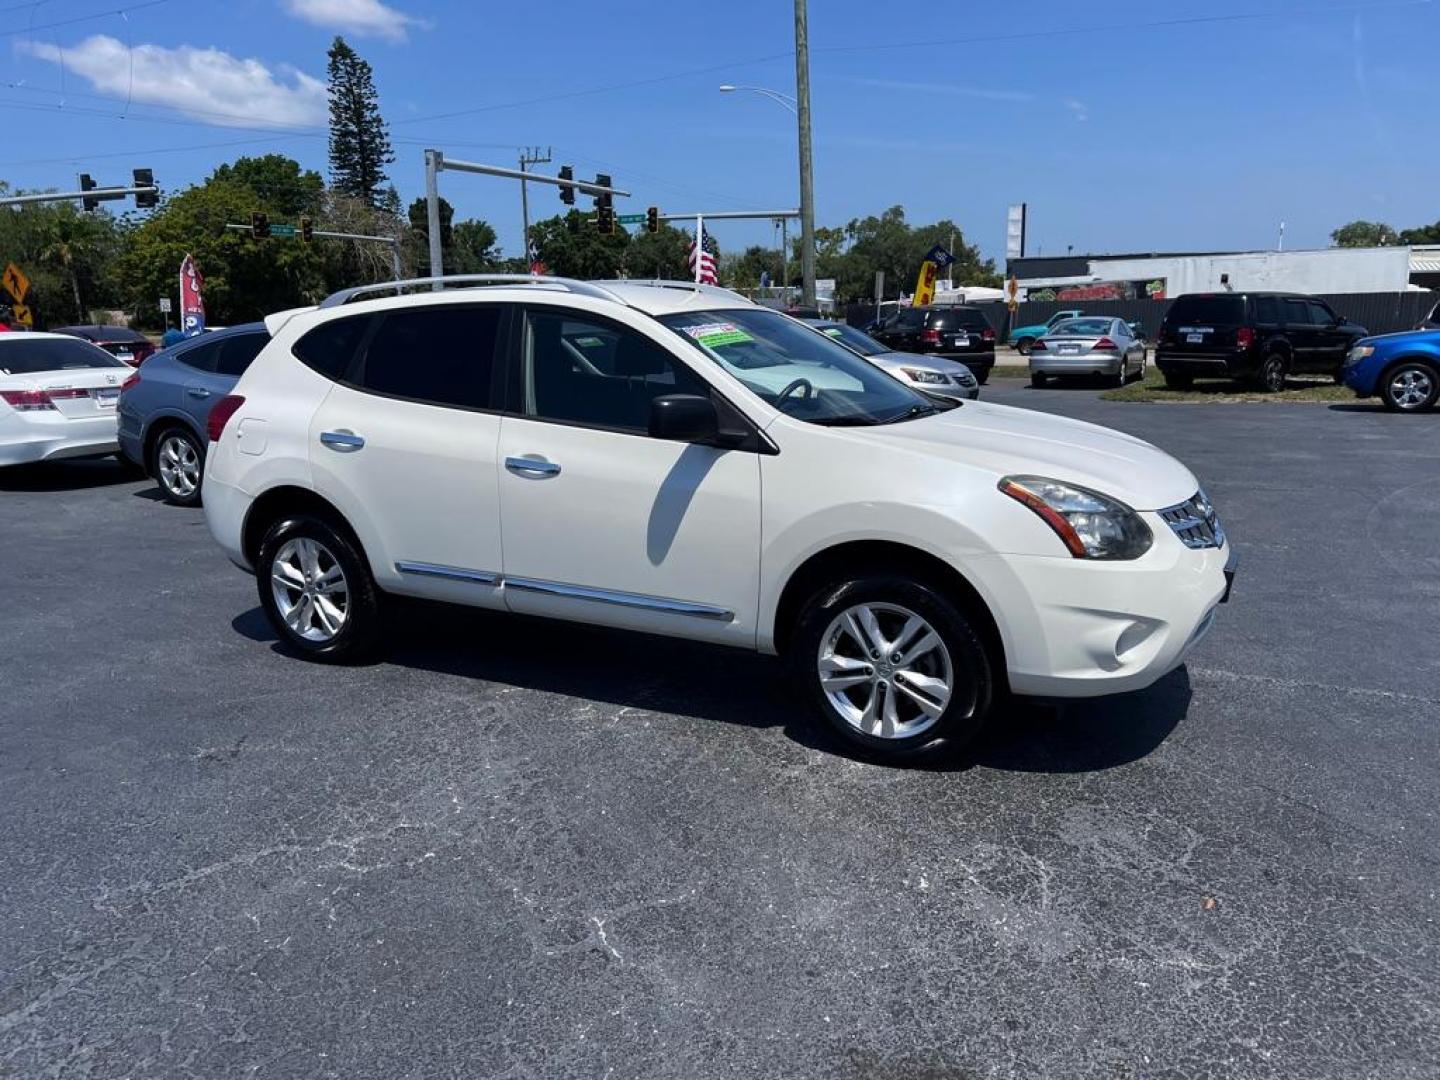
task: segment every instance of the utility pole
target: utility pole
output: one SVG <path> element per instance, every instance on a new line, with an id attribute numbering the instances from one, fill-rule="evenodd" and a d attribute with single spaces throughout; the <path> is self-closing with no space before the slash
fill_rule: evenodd
<path id="1" fill-rule="evenodd" d="M 523 243 L 527 270 L 533 262 L 533 255 L 529 239 L 529 226 L 527 182 L 523 179 L 520 183 L 522 201 Z M 521 149 L 519 159 L 519 166 L 522 173 L 526 171 L 527 166 L 533 164 L 548 163 L 552 161 L 552 150 L 548 146 L 542 157 L 538 147 Z"/>
<path id="2" fill-rule="evenodd" d="M 797 114 L 799 151 L 801 236 L 802 306 L 812 307 L 816 304 L 815 287 L 815 246 L 810 92 L 808 50 L 807 0 L 795 0 L 795 35 Z"/>

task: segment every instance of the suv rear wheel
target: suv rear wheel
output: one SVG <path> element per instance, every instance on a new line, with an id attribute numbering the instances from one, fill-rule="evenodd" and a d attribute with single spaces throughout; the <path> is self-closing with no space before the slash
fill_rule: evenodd
<path id="1" fill-rule="evenodd" d="M 829 585 L 814 594 L 799 616 L 792 660 L 796 679 L 833 731 L 853 748 L 876 759 L 899 760 L 918 754 L 943 741 L 952 747 L 966 744 L 979 732 L 990 706 L 993 692 L 990 663 L 983 643 L 967 615 L 947 597 L 924 582 L 898 575 L 865 575 Z"/>
<path id="2" fill-rule="evenodd" d="M 1423 412 L 1434 408 L 1440 395 L 1440 371 L 1424 361 L 1404 361 L 1387 371 L 1381 381 L 1379 389 L 1382 402 L 1388 410 L 1403 412 Z"/>
<path id="3" fill-rule="evenodd" d="M 296 651 L 315 660 L 336 663 L 361 661 L 373 657 L 381 638 L 380 596 L 368 566 L 351 537 L 322 518 L 299 514 L 274 523 L 264 536 L 256 563 L 256 577 L 260 603 L 276 632 Z"/>
<path id="4" fill-rule="evenodd" d="M 188 429 L 179 426 L 166 429 L 155 439 L 151 449 L 150 472 L 157 482 L 166 501 L 173 505 L 192 507 L 201 504 L 201 483 L 203 474 L 205 450 L 198 440 Z"/>

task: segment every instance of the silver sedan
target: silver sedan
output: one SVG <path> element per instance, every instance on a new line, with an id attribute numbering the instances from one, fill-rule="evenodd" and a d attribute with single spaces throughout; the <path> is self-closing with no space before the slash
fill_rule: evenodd
<path id="1" fill-rule="evenodd" d="M 892 351 L 868 335 L 849 325 L 822 319 L 805 318 L 801 321 L 858 353 L 868 361 L 915 389 L 931 395 L 958 400 L 973 400 L 979 397 L 979 383 L 967 366 L 960 362 L 938 357 Z"/>
<path id="2" fill-rule="evenodd" d="M 1146 359 L 1146 345 L 1123 319 L 1091 316 L 1071 319 L 1057 324 L 1034 342 L 1028 361 L 1032 386 L 1043 387 L 1050 377 L 1101 376 L 1116 386 L 1123 386 L 1133 376 L 1143 376 Z"/>

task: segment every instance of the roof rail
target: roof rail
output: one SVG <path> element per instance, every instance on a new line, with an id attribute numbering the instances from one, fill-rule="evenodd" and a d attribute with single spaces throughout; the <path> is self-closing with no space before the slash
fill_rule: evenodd
<path id="1" fill-rule="evenodd" d="M 727 299 L 740 299 L 752 302 L 736 291 L 718 285 L 704 284 L 684 279 L 613 279 L 595 283 L 599 285 L 634 285 L 692 291 Z"/>
<path id="2" fill-rule="evenodd" d="M 553 288 L 592 298 L 624 303 L 619 296 L 599 285 L 568 278 L 525 274 L 472 274 L 466 275 L 434 276 L 375 283 L 341 290 L 325 298 L 318 306 L 322 309 L 342 306 L 366 295 L 393 292 L 399 296 L 401 290 L 421 286 L 484 285 L 518 284 Z"/>

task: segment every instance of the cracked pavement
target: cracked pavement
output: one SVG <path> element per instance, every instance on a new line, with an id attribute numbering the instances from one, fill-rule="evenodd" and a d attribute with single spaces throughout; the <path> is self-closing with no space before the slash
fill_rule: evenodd
<path id="1" fill-rule="evenodd" d="M 1123 404 L 998 380 L 985 396 L 1102 422 L 1150 439 L 1188 462 L 1208 488 L 1243 558 L 1234 600 L 1188 666 L 1143 693 L 1052 709 L 1028 703 L 1004 715 L 970 754 L 906 772 L 849 761 L 806 723 L 770 660 L 663 640 L 418 606 L 407 611 L 388 662 L 351 669 L 311 666 L 277 652 L 247 579 L 212 546 L 199 512 L 169 508 L 108 462 L 0 474 L 0 1077 L 499 1077 L 1173 1078 L 1200 1077 L 1415 1078 L 1440 1076 L 1440 817 L 1440 661 L 1432 645 L 1440 583 L 1440 417 L 1389 417 L 1368 406 Z"/>

